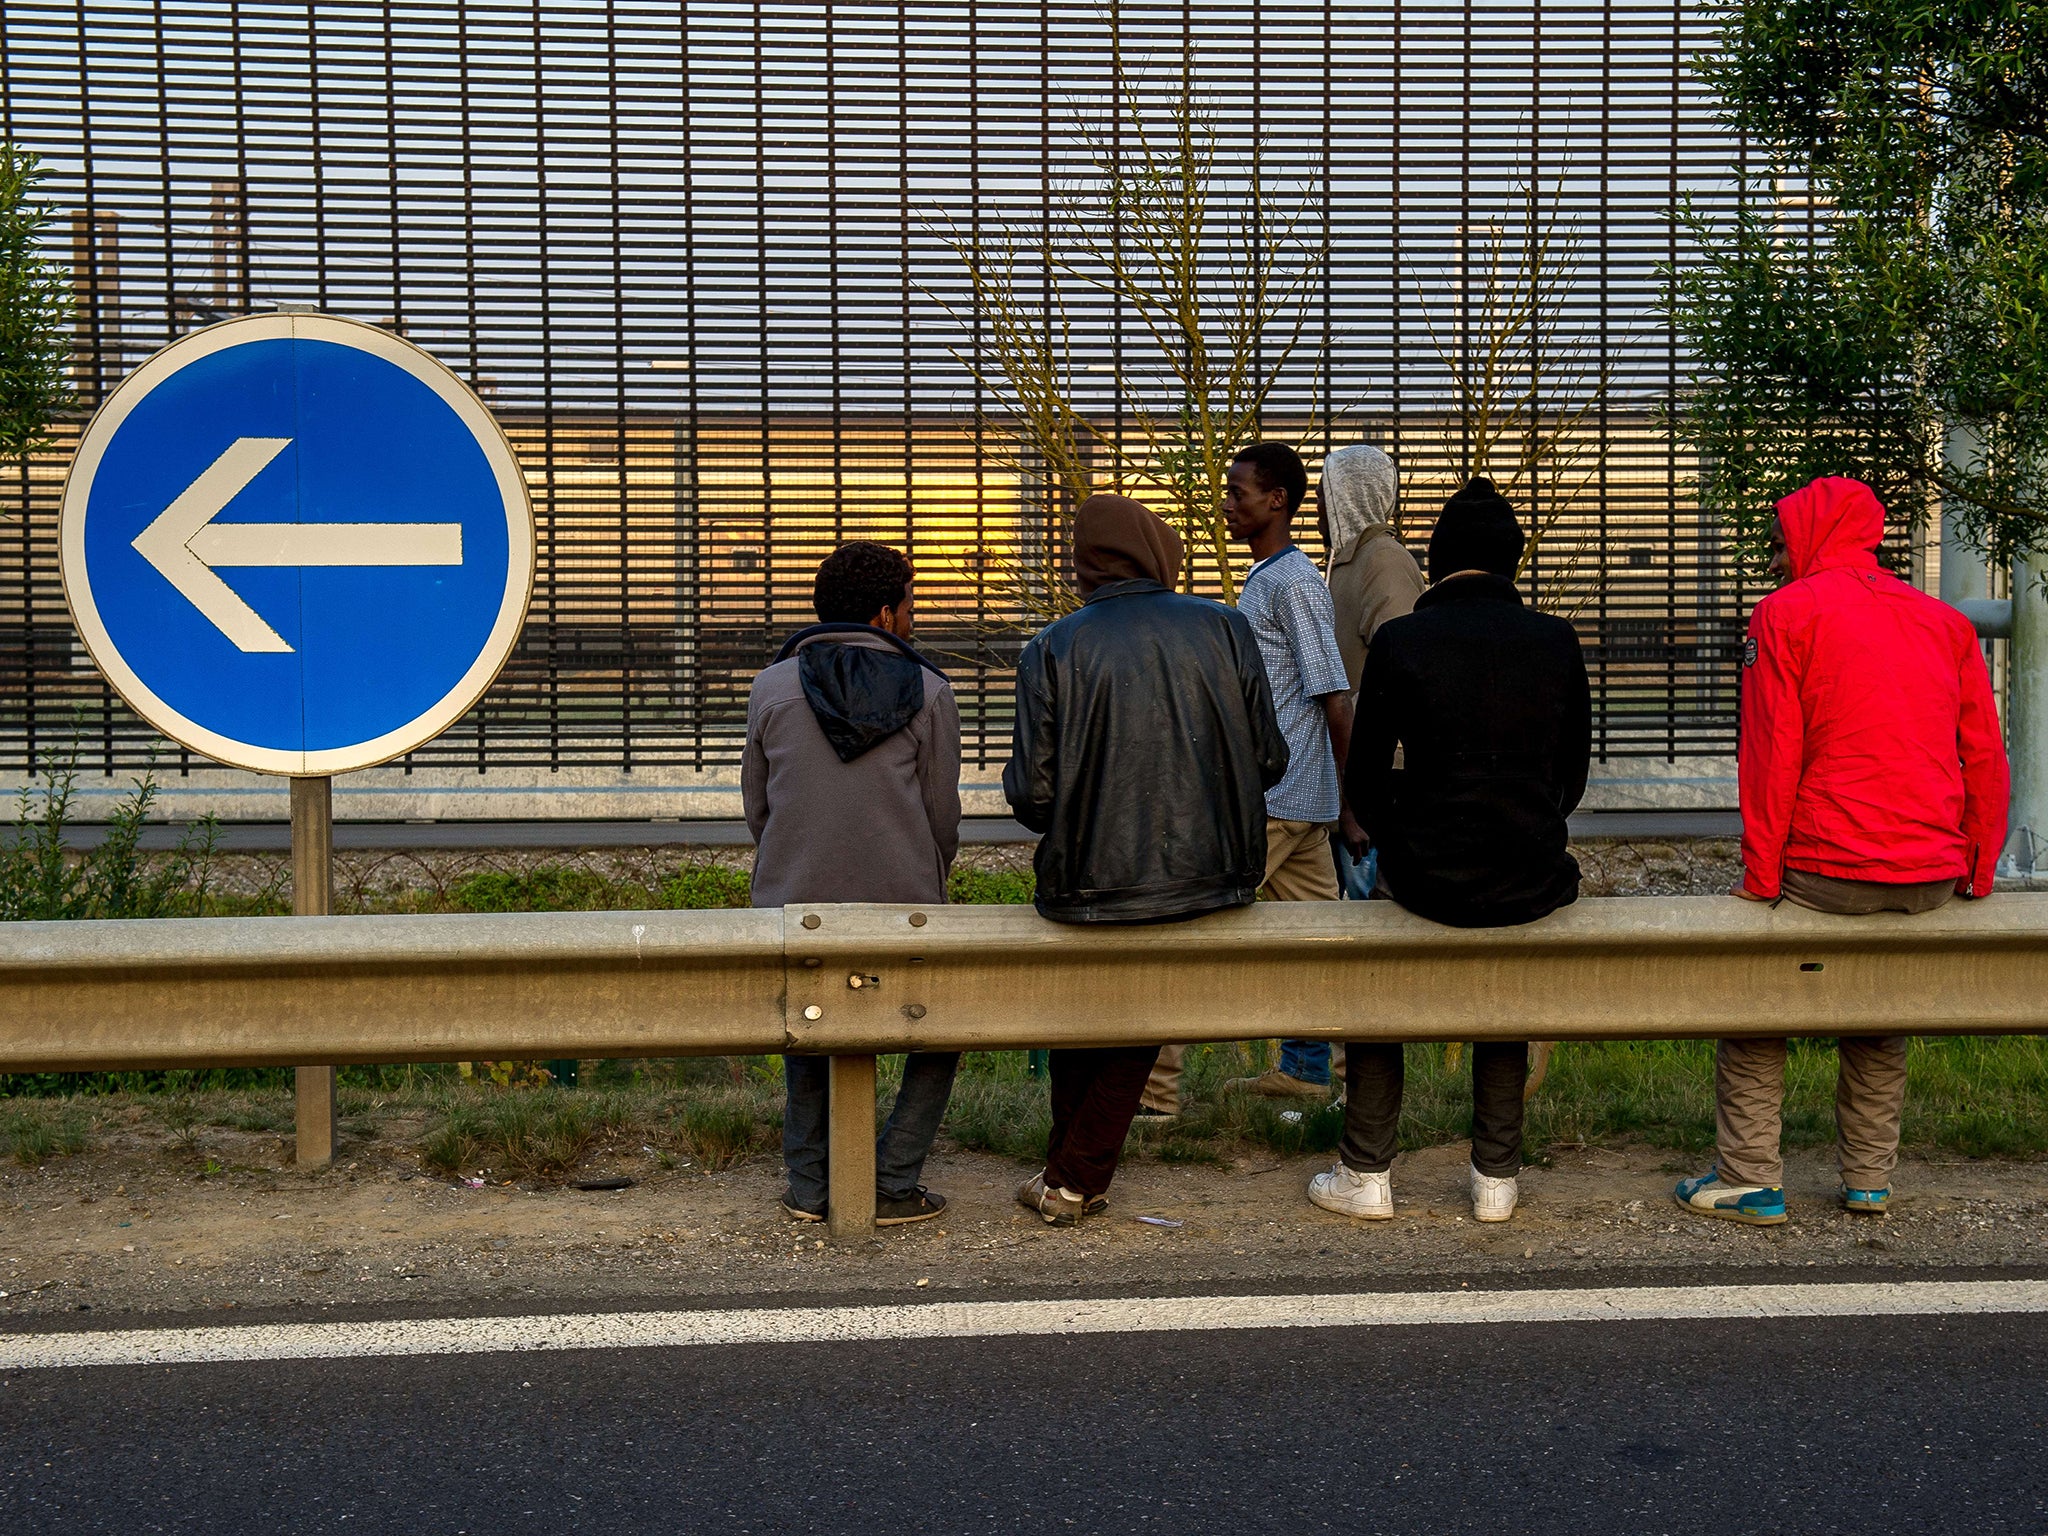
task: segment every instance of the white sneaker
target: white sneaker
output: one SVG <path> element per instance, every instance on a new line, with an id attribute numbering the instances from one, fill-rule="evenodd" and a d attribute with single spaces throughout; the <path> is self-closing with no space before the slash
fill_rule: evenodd
<path id="1" fill-rule="evenodd" d="M 1316 1175 L 1311 1181 L 1307 1195 L 1314 1205 L 1339 1214 L 1370 1220 L 1385 1220 L 1394 1217 L 1390 1172 L 1360 1172 L 1352 1170 L 1340 1162 L 1327 1172 Z"/>
<path id="2" fill-rule="evenodd" d="M 1474 1167 L 1471 1171 L 1471 1194 L 1474 1218 L 1480 1222 L 1505 1222 L 1513 1215 L 1518 1199 L 1518 1186 L 1515 1177 L 1499 1178 L 1485 1175 Z"/>

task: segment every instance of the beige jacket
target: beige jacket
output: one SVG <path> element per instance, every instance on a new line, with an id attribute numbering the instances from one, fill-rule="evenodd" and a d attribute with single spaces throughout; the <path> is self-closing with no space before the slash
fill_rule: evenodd
<path id="1" fill-rule="evenodd" d="M 1394 509 L 1397 485 L 1393 463 L 1379 450 L 1362 444 L 1335 450 L 1326 461 L 1319 488 L 1319 504 L 1330 542 L 1326 578 L 1334 601 L 1336 637 L 1352 689 L 1358 689 L 1372 636 L 1386 620 L 1409 613 L 1425 585 L 1419 566 L 1387 525 Z"/>

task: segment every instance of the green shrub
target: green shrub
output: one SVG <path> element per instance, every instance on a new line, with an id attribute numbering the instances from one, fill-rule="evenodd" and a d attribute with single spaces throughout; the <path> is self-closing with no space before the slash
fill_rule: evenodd
<path id="1" fill-rule="evenodd" d="M 948 899 L 955 904 L 1030 904 L 1035 891 L 1035 876 L 1029 871 L 980 870 L 956 867 L 949 878 Z"/>
<path id="2" fill-rule="evenodd" d="M 686 910 L 747 908 L 751 903 L 751 882 L 747 870 L 725 865 L 703 864 L 682 867 L 665 878 L 659 890 L 657 904 L 663 908 Z"/>
<path id="3" fill-rule="evenodd" d="M 218 831 L 211 817 L 194 824 L 170 855 L 152 865 L 142 857 L 138 842 L 159 794 L 152 772 L 144 774 L 112 811 L 104 842 L 81 857 L 65 848 L 65 832 L 73 818 L 76 795 L 75 747 L 68 756 L 44 755 L 41 786 L 21 786 L 15 825 L 0 850 L 0 921 L 144 918 L 203 915 L 207 907 L 207 887 Z"/>
<path id="4" fill-rule="evenodd" d="M 449 892 L 449 904 L 457 911 L 480 913 L 605 910 L 644 904 L 620 899 L 644 889 L 609 880 L 591 871 L 544 864 L 521 874 L 481 870 L 458 881 Z"/>

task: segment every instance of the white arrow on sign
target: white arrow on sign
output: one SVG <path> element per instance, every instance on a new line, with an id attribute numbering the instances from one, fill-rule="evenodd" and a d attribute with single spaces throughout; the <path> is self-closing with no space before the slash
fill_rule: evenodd
<path id="1" fill-rule="evenodd" d="M 461 566 L 461 523 L 216 524 L 213 520 L 293 439 L 289 438 L 238 438 L 132 541 L 135 550 L 242 652 L 290 653 L 293 648 L 215 573 L 215 567 L 409 566 Z"/>

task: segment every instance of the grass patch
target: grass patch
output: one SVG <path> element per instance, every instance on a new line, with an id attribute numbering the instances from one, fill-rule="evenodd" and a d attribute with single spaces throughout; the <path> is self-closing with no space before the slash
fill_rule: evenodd
<path id="1" fill-rule="evenodd" d="M 74 1155 L 90 1146 L 95 1119 L 83 1107 L 67 1101 L 39 1101 L 12 1101 L 0 1105 L 0 1143 L 20 1165 L 33 1167 L 55 1157 Z"/>
<path id="2" fill-rule="evenodd" d="M 721 1172 L 762 1153 L 780 1150 L 783 1118 L 781 1096 L 758 1087 L 702 1091 L 685 1098 L 669 1116 L 662 1138 L 677 1154 L 706 1172 Z"/>
<path id="3" fill-rule="evenodd" d="M 501 1180 L 559 1178 L 574 1168 L 596 1141 L 627 1128 L 634 1119 L 628 1106 L 614 1094 L 545 1088 L 488 1094 L 450 1094 L 440 1119 L 420 1141 L 420 1157 L 427 1169 L 449 1176 L 477 1176 Z"/>
<path id="4" fill-rule="evenodd" d="M 945 1132 L 963 1149 L 1032 1161 L 1043 1159 L 1051 1123 L 1046 1081 L 1027 1077 L 1025 1056 L 1015 1052 L 990 1053 L 978 1052 L 964 1055 L 944 1121 Z"/>
<path id="5" fill-rule="evenodd" d="M 1713 1042 L 1565 1042 L 1554 1053 L 1547 1081 L 1529 1103 L 1525 1143 L 1532 1158 L 1553 1147 L 1642 1142 L 1692 1157 L 1710 1157 L 1714 1145 Z M 2036 1157 L 2048 1152 L 2048 1039 L 2028 1036 L 1919 1039 L 1909 1044 L 1909 1088 L 1902 1143 L 1907 1149 L 1986 1157 Z M 1256 1151 L 1288 1156 L 1333 1154 L 1344 1129 L 1338 1108 L 1223 1092 L 1228 1078 L 1255 1074 L 1271 1063 L 1267 1042 L 1193 1046 L 1186 1061 L 1182 1115 L 1153 1130 L 1138 1122 L 1128 1156 L 1175 1162 L 1220 1162 Z M 948 1114 L 947 1130 L 962 1147 L 1030 1161 L 1042 1156 L 1050 1120 L 1046 1082 L 1026 1076 L 1020 1054 L 968 1056 Z M 1441 1044 L 1409 1045 L 1400 1144 L 1405 1151 L 1461 1140 L 1470 1135 L 1470 1053 L 1455 1058 Z M 1833 1145 L 1837 1052 L 1832 1040 L 1793 1041 L 1788 1057 L 1783 1144 L 1789 1150 Z"/>

